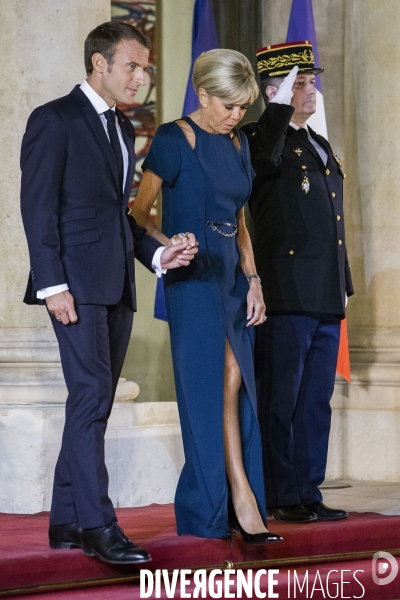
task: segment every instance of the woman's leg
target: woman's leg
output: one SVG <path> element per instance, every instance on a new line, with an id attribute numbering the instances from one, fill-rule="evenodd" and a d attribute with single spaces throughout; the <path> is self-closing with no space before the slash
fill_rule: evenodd
<path id="1" fill-rule="evenodd" d="M 267 531 L 260 515 L 254 495 L 247 478 L 243 464 L 239 417 L 239 394 L 242 381 L 241 371 L 228 341 L 226 340 L 225 368 L 224 377 L 224 442 L 226 471 L 231 490 L 232 500 L 239 523 L 246 532 L 251 534 L 262 533 Z"/>

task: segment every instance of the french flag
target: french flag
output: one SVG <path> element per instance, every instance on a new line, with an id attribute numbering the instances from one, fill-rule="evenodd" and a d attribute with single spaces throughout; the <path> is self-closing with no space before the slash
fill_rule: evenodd
<path id="1" fill-rule="evenodd" d="M 312 4 L 312 0 L 293 0 L 290 17 L 286 42 L 292 42 L 300 40 L 307 40 L 312 43 L 316 67 L 320 67 Z M 316 75 L 317 103 L 317 108 L 316 113 L 309 118 L 307 122 L 314 131 L 319 134 L 328 139 L 324 102 L 322 91 L 321 75 Z M 341 322 L 340 342 L 337 366 L 336 370 L 346 381 L 350 382 L 350 363 L 348 339 L 347 326 L 347 322 L 345 318 Z"/>
<path id="2" fill-rule="evenodd" d="M 320 67 L 316 35 L 313 12 L 312 0 L 293 0 L 292 5 L 286 42 L 294 42 L 300 40 L 306 40 L 312 43 L 314 58 L 314 63 L 316 67 Z M 319 134 L 328 139 L 324 102 L 322 91 L 321 75 L 316 75 L 317 103 L 317 110 L 307 121 L 311 128 Z"/>
<path id="3" fill-rule="evenodd" d="M 202 52 L 218 48 L 218 40 L 212 5 L 212 0 L 195 0 L 192 33 L 192 59 L 186 92 L 182 116 L 184 116 L 195 111 L 198 107 L 198 99 L 192 84 L 192 77 L 194 62 Z M 154 312 L 154 317 L 166 321 L 168 320 L 166 311 L 164 289 L 163 279 L 161 277 L 157 282 L 156 294 Z"/>

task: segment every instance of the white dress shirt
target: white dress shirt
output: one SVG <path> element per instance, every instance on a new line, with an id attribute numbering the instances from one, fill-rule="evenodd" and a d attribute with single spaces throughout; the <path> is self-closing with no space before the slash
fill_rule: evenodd
<path id="1" fill-rule="evenodd" d="M 86 79 L 81 85 L 80 88 L 87 97 L 95 109 L 99 116 L 108 138 L 107 120 L 103 113 L 110 108 L 103 98 L 91 87 Z M 128 151 L 125 144 L 117 117 L 116 118 L 116 126 L 123 156 L 123 189 L 125 188 L 129 159 Z M 68 290 L 69 287 L 67 283 L 42 289 L 37 292 L 37 299 L 44 299 L 52 295 Z M 152 262 L 152 267 L 155 271 L 158 277 L 167 272 L 161 268 L 161 254 L 166 246 L 162 246 L 155 251 Z M 110 109 L 115 112 L 115 105 Z"/>

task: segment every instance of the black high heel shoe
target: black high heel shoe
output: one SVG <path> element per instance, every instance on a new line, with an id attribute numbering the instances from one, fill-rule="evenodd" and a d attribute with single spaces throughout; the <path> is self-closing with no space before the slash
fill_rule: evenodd
<path id="1" fill-rule="evenodd" d="M 283 539 L 281 536 L 274 534 L 270 532 L 264 532 L 253 534 L 248 533 L 243 529 L 238 520 L 231 499 L 228 503 L 228 508 L 229 528 L 230 546 L 232 549 L 233 545 L 233 531 L 234 529 L 240 532 L 243 540 L 246 544 L 257 545 L 268 544 L 283 541 Z"/>

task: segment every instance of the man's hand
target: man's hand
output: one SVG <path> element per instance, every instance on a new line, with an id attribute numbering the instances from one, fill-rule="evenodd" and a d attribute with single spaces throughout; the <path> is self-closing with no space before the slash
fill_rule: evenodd
<path id="1" fill-rule="evenodd" d="M 251 279 L 249 291 L 247 297 L 247 323 L 246 327 L 253 325 L 260 325 L 264 323 L 266 319 L 265 314 L 266 309 L 265 304 L 263 298 L 262 290 L 260 282 L 256 279 Z"/>
<path id="2" fill-rule="evenodd" d="M 68 290 L 53 295 L 46 298 L 46 303 L 48 311 L 56 317 L 56 319 L 66 325 L 70 323 L 73 324 L 79 320 L 75 310 L 74 299 L 70 292 Z"/>
<path id="3" fill-rule="evenodd" d="M 293 94 L 292 89 L 296 79 L 299 67 L 295 66 L 291 71 L 284 79 L 277 91 L 271 93 L 271 96 L 267 93 L 270 98 L 270 102 L 274 103 L 290 105 Z M 271 90 L 277 90 L 273 86 L 268 86 Z"/>
<path id="4" fill-rule="evenodd" d="M 198 251 L 197 247 L 198 243 L 195 238 L 194 234 L 187 232 L 184 234 L 178 234 L 172 237 L 169 244 L 161 254 L 161 265 L 162 269 L 171 269 L 183 266 L 188 266 L 195 255 Z"/>

